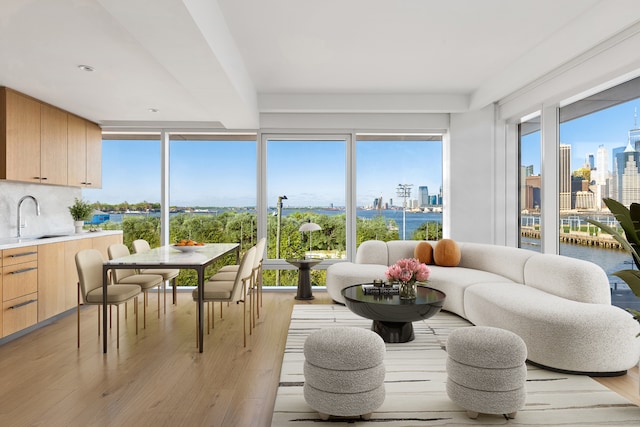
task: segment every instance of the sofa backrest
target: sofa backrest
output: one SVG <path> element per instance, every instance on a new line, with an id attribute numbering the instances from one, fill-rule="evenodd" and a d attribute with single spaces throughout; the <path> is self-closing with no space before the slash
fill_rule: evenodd
<path id="1" fill-rule="evenodd" d="M 355 263 L 360 264 L 373 264 L 388 265 L 388 251 L 386 242 L 378 240 L 369 240 L 361 243 L 356 252 Z"/>
<path id="2" fill-rule="evenodd" d="M 535 255 L 535 252 L 523 249 L 504 246 L 474 243 L 459 243 L 461 250 L 461 258 L 459 266 L 474 269 L 481 270 L 497 274 L 507 278 L 517 283 L 525 284 L 524 267 L 528 259 Z"/>
<path id="3" fill-rule="evenodd" d="M 401 259 L 410 258 L 414 258 L 415 248 L 418 242 L 414 240 L 394 240 L 387 242 L 388 256 L 388 264 L 386 265 L 391 265 Z"/>
<path id="4" fill-rule="evenodd" d="M 611 299 L 610 287 L 607 275 L 603 269 L 594 263 L 574 258 L 559 255 L 543 254 L 536 254 L 526 262 L 524 270 L 524 284 L 554 295 L 580 302 L 590 303 L 611 304 Z"/>

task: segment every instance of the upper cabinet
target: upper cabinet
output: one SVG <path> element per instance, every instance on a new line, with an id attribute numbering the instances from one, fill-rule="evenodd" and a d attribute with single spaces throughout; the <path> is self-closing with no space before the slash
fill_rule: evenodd
<path id="1" fill-rule="evenodd" d="M 97 188 L 101 188 L 101 151 L 102 137 L 101 130 L 98 125 L 87 121 L 79 117 L 69 114 L 68 119 L 68 185 L 86 187 Z"/>
<path id="2" fill-rule="evenodd" d="M 98 125 L 67 112 L 7 88 L 0 88 L 0 179 L 36 183 L 101 188 L 101 146 L 102 142 L 101 131 Z"/>
<path id="3" fill-rule="evenodd" d="M 42 104 L 40 109 L 41 123 L 40 154 L 40 182 L 48 184 L 67 185 L 67 138 L 68 134 L 67 127 L 67 112 L 46 104 Z"/>
<path id="4" fill-rule="evenodd" d="M 41 128 L 41 103 L 35 100 L 8 89 L 3 89 L 1 93 L 2 99 L 2 127 L 0 139 L 0 178 L 35 183 L 40 182 L 40 163 L 41 155 L 40 150 Z"/>

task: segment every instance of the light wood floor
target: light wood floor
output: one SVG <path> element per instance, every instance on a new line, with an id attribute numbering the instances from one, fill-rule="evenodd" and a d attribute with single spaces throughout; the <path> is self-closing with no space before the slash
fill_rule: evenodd
<path id="1" fill-rule="evenodd" d="M 103 355 L 97 331 L 97 307 L 88 307 L 82 310 L 82 346 L 76 349 L 76 316 L 71 315 L 0 347 L 0 426 L 15 426 L 269 426 L 277 388 L 290 315 L 294 303 L 310 303 L 295 301 L 292 293 L 264 293 L 264 306 L 254 334 L 248 339 L 247 348 L 242 347 L 242 306 L 224 307 L 224 319 L 216 318 L 216 326 L 210 335 L 205 335 L 205 352 L 199 354 L 195 345 L 195 307 L 190 294 L 179 294 L 178 306 L 168 305 L 167 314 L 156 319 L 155 300 L 151 295 L 148 310 L 147 329 L 135 334 L 132 313 L 126 322 L 121 318 L 121 341 L 119 351 L 115 344 L 115 323 L 110 333 L 110 347 L 107 355 Z M 637 367 L 626 376 L 600 380 L 607 386 L 639 405 Z M 316 292 L 314 304 L 332 302 L 325 293 Z"/>

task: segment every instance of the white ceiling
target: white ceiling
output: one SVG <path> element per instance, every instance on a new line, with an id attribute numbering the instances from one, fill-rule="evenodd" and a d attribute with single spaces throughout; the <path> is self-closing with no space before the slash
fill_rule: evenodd
<path id="1" fill-rule="evenodd" d="M 231 129 L 258 128 L 260 112 L 452 112 L 480 108 L 525 86 L 640 20 L 640 2 L 636 0 L 155 0 L 0 0 L 0 85 L 8 86 L 102 124 L 156 122 L 221 126 Z M 80 63 L 96 67 L 91 73 L 78 70 Z"/>

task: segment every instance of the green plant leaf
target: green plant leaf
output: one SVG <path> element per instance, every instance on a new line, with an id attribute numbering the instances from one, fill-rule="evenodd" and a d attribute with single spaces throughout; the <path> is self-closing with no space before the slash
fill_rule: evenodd
<path id="1" fill-rule="evenodd" d="M 631 289 L 636 296 L 640 298 L 640 271 L 636 270 L 621 270 L 611 274 L 618 277 L 624 281 Z"/>

